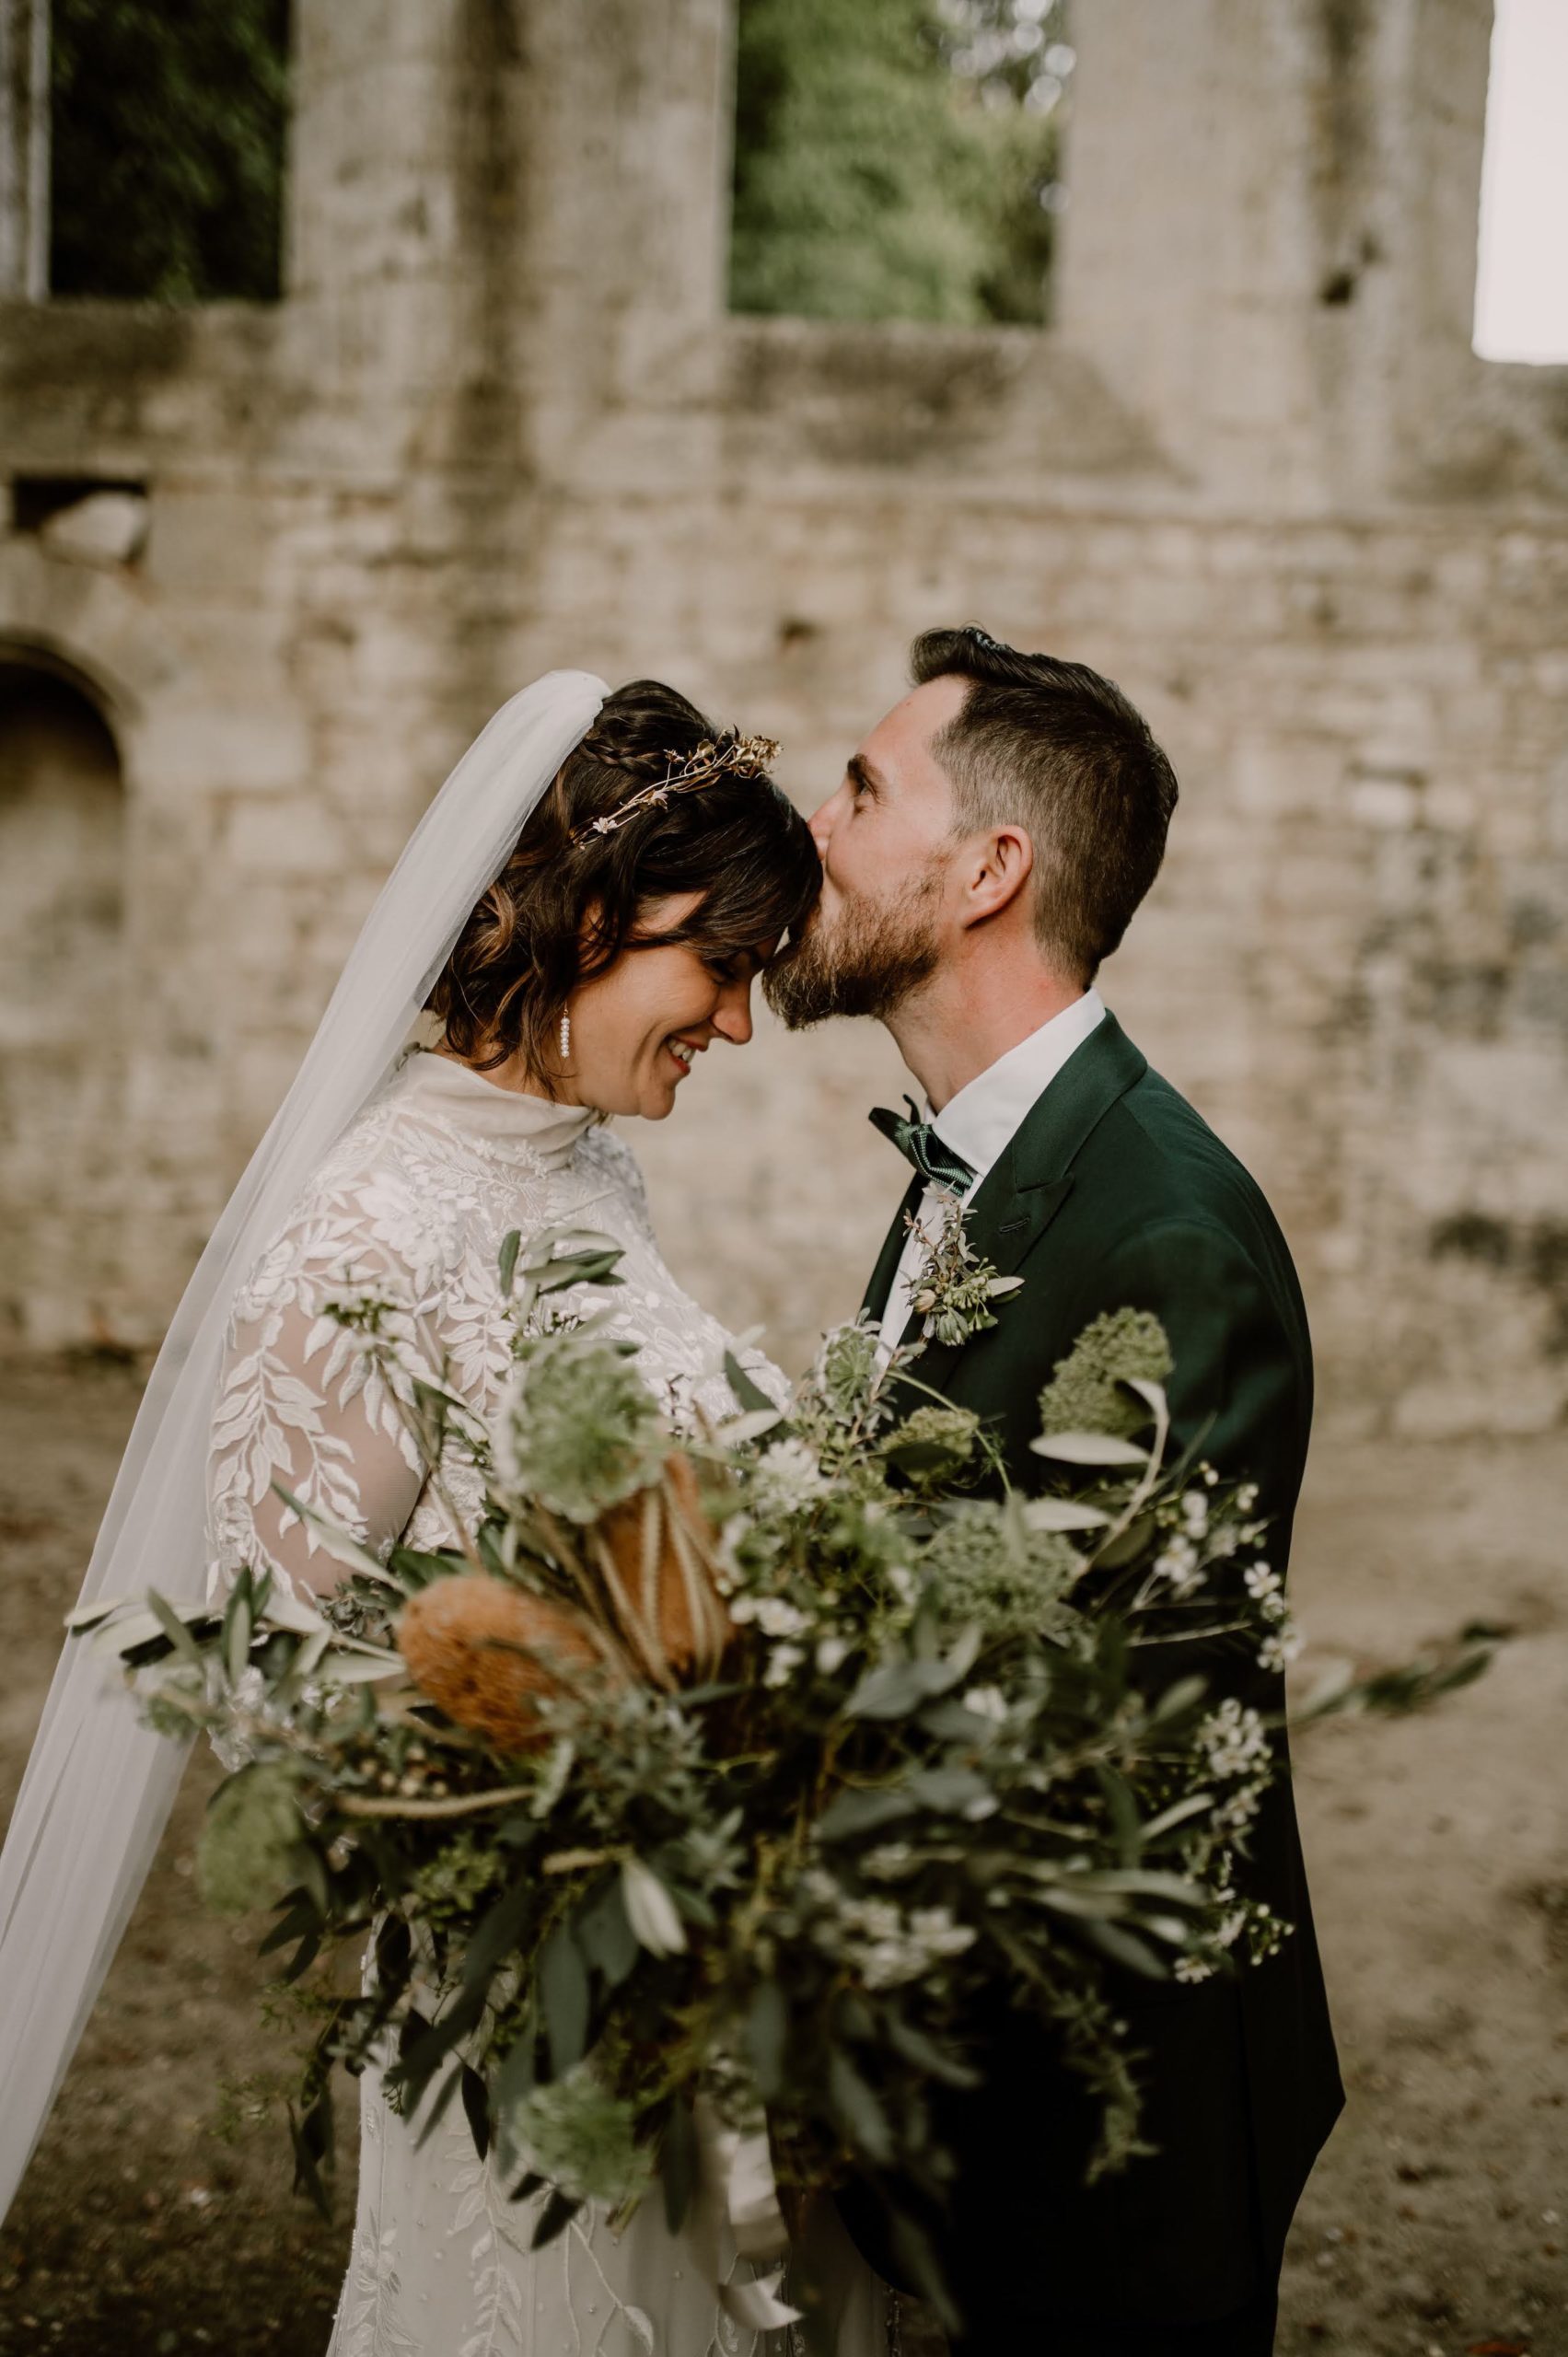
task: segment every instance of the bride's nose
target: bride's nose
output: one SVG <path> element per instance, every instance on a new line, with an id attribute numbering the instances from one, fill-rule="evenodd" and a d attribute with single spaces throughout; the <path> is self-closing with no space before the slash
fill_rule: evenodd
<path id="1" fill-rule="evenodd" d="M 749 977 L 727 982 L 724 985 L 711 1019 L 714 1031 L 733 1044 L 743 1045 L 749 1041 L 754 1032 L 750 1003 L 751 982 Z"/>

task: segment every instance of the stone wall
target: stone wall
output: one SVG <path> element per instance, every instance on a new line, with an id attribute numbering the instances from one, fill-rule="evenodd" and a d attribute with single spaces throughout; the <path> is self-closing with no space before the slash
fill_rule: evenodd
<path id="1" fill-rule="evenodd" d="M 28 1268 L 16 1271 L 32 1300 L 67 1298 L 85 1303 L 115 1276 L 120 1249 L 116 1134 L 123 1112 L 119 1034 L 124 981 L 122 862 L 124 799 L 113 743 L 90 702 L 69 682 L 30 668 L 0 666 L 0 1193 L 9 1231 L 24 1238 Z M 63 1167 L 71 1174 L 64 1203 L 59 1185 Z"/>
<path id="2" fill-rule="evenodd" d="M 723 0 L 317 1 L 302 7 L 289 300 L 179 317 L 85 304 L 0 309 L 0 458 L 18 486 L 0 555 L 0 658 L 33 650 L 96 695 L 115 736 L 124 783 L 123 1108 L 62 1116 L 60 1086 L 7 1092 L 4 1118 L 46 1130 L 59 1188 L 14 1210 L 6 1311 L 22 1339 L 156 1331 L 218 1201 L 276 1099 L 356 923 L 411 819 L 489 708 L 552 663 L 669 677 L 719 714 L 783 737 L 784 782 L 809 806 L 900 685 L 904 643 L 932 621 L 962 620 L 1105 668 L 1148 710 L 1184 786 L 1167 871 L 1103 984 L 1129 1028 L 1259 1171 L 1299 1253 L 1336 1412 L 1432 1432 L 1551 1422 L 1568 1402 L 1568 371 L 1485 368 L 1468 351 L 1488 12 L 1481 1 L 1095 0 L 1082 7 L 1059 327 L 971 332 L 726 319 L 721 304 L 728 31 Z M 854 1300 L 900 1178 L 863 1110 L 903 1084 L 883 1036 L 857 1026 L 710 1060 L 667 1127 L 640 1139 L 672 1260 L 734 1324 L 762 1318 L 788 1360 Z M 60 1246 L 90 1182 L 79 1141 L 110 1132 L 122 1212 L 113 1249 L 78 1265 Z M 143 486 L 144 526 L 106 548 L 47 505 L 61 479 Z"/>

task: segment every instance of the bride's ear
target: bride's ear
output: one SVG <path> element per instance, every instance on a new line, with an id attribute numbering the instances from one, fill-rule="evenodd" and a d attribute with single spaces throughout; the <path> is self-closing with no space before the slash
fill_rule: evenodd
<path id="1" fill-rule="evenodd" d="M 599 894 L 591 894 L 583 902 L 577 920 L 577 942 L 579 956 L 587 962 L 597 962 L 614 932 L 613 921 L 607 901 Z"/>

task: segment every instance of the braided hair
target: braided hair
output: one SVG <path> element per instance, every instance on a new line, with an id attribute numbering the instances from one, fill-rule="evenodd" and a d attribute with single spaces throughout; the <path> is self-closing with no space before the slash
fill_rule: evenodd
<path id="1" fill-rule="evenodd" d="M 652 784 L 718 732 L 687 698 L 661 682 L 639 679 L 611 693 L 531 815 L 504 870 L 476 905 L 427 1001 L 453 1053 L 483 1071 L 520 1054 L 534 1086 L 553 1096 L 552 1045 L 562 1012 L 578 985 L 605 972 L 626 950 L 679 940 L 721 967 L 743 955 L 758 958 L 802 923 L 820 890 L 819 859 L 805 821 L 770 778 L 720 774 L 697 794 L 648 808 L 607 835 L 582 831 Z M 694 894 L 702 897 L 679 928 L 656 934 L 637 930 L 651 902 Z"/>

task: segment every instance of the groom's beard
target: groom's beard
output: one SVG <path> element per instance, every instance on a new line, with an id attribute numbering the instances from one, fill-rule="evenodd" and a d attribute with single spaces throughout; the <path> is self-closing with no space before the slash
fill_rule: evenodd
<path id="1" fill-rule="evenodd" d="M 819 905 L 804 931 L 762 975 L 762 989 L 769 1005 L 793 1031 L 835 1016 L 860 1016 L 886 1020 L 935 972 L 941 959 L 934 921 L 941 888 L 941 874 L 935 864 L 888 902 L 843 903 L 830 924 Z"/>

